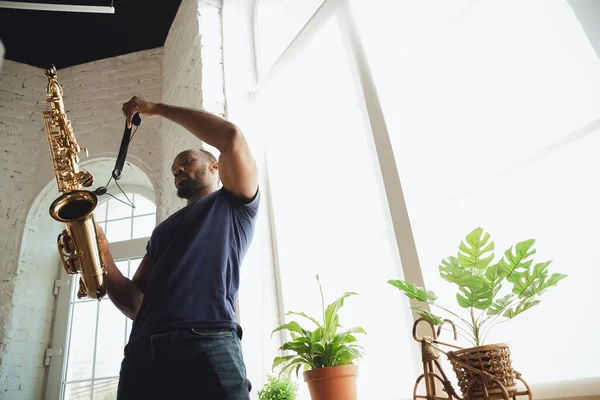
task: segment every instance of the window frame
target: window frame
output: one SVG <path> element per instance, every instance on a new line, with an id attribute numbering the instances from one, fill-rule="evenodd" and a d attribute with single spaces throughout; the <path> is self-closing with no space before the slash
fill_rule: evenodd
<path id="1" fill-rule="evenodd" d="M 396 241 L 396 247 L 401 261 L 402 273 L 405 279 L 425 288 L 425 283 L 411 226 L 407 207 L 402 187 L 402 178 L 399 173 L 393 151 L 391 139 L 367 55 L 348 0 L 325 0 L 287 46 L 268 70 L 263 71 L 261 61 L 258 11 L 260 0 L 249 0 L 254 2 L 252 14 L 254 31 L 253 39 L 256 83 L 250 91 L 251 103 L 260 92 L 274 77 L 285 69 L 285 65 L 311 40 L 325 21 L 332 16 L 336 17 L 357 81 L 362 93 L 361 101 L 369 121 L 390 215 Z M 530 385 L 541 399 L 553 399 L 572 396 L 588 396 L 600 394 L 600 377 L 595 377 L 564 381 L 557 384 L 536 384 Z M 278 318 L 283 319 L 281 293 L 280 264 L 277 252 L 277 239 L 273 205 L 269 190 L 268 155 L 265 151 L 264 157 L 266 189 L 263 195 L 268 204 L 270 231 L 274 274 L 276 278 L 275 293 L 280 308 Z M 417 305 L 429 311 L 429 305 L 410 300 L 412 306 Z M 421 356 L 416 343 L 414 349 L 418 360 Z M 418 315 L 412 312 L 413 320 L 419 319 Z M 285 340 L 284 334 L 280 340 Z"/>
<path id="2" fill-rule="evenodd" d="M 393 203 L 395 207 L 389 207 L 398 252 L 402 266 L 402 274 L 408 280 L 420 286 L 424 286 L 424 281 L 420 266 L 405 200 L 388 129 L 369 64 L 348 0 L 325 0 L 306 23 L 270 68 L 259 80 L 251 91 L 251 96 L 258 96 L 260 92 L 273 78 L 283 70 L 290 59 L 296 56 L 299 52 L 315 35 L 323 24 L 331 17 L 336 17 L 348 53 L 352 61 L 352 68 L 359 87 L 362 93 L 360 100 L 368 118 L 374 142 L 379 167 L 382 177 L 388 205 Z M 258 29 L 258 7 L 261 0 L 255 0 L 254 15 L 255 20 L 253 25 Z M 255 59 L 260 60 L 260 43 L 254 47 L 256 52 Z M 258 40 L 258 31 L 253 37 Z M 418 304 L 426 309 L 427 305 Z M 419 317 L 413 314 L 415 320 Z M 268 211 L 273 212 L 272 206 Z"/>

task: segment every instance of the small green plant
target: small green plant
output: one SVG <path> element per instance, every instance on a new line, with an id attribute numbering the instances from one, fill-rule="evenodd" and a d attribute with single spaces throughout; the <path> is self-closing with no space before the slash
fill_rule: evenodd
<path id="1" fill-rule="evenodd" d="M 296 383 L 292 381 L 289 377 L 282 377 L 268 376 L 266 382 L 258 393 L 258 400 L 295 400 L 297 395 L 298 388 Z"/>
<path id="2" fill-rule="evenodd" d="M 490 240 L 489 234 L 479 227 L 466 236 L 465 240 L 460 243 L 457 257 L 450 256 L 442 260 L 438 270 L 443 279 L 458 286 L 457 301 L 460 307 L 468 310 L 469 316 L 467 320 L 437 303 L 435 294 L 411 283 L 401 280 L 389 280 L 388 283 L 400 289 L 408 297 L 440 309 L 458 318 L 464 326 L 458 325 L 466 334 L 466 338 L 477 346 L 482 345 L 491 329 L 498 323 L 511 319 L 540 303 L 538 299 L 549 287 L 554 286 L 568 275 L 557 273 L 549 275 L 548 268 L 551 261 L 539 262 L 532 266 L 535 240 L 531 239 L 518 243 L 504 252 L 504 257 L 494 264 L 494 242 Z M 432 324 L 438 326 L 443 322 L 442 318 L 415 305 L 412 310 Z M 500 294 L 504 284 L 511 290 Z"/>
<path id="3" fill-rule="evenodd" d="M 274 358 L 272 369 L 282 364 L 281 375 L 285 372 L 290 373 L 295 366 L 297 376 L 301 367 L 305 370 L 345 365 L 350 365 L 363 356 L 363 348 L 357 344 L 357 340 L 354 334 L 360 333 L 365 334 L 364 328 L 356 327 L 338 332 L 338 328 L 341 328 L 338 312 L 343 305 L 346 298 L 358 294 L 353 292 L 347 292 L 325 308 L 323 292 L 318 275 L 316 276 L 321 296 L 323 319 L 322 323 L 302 312 L 289 312 L 285 315 L 297 315 L 309 320 L 316 327 L 312 330 L 303 328 L 298 322 L 292 321 L 276 328 L 272 333 L 283 330 L 289 330 L 292 340 L 281 345 L 281 350 L 294 352 L 294 354 Z"/>

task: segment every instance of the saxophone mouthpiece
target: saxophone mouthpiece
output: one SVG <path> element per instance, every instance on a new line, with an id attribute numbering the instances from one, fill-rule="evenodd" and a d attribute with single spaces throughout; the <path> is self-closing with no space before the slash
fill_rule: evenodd
<path id="1" fill-rule="evenodd" d="M 45 70 L 45 75 L 50 78 L 56 78 L 56 66 L 55 68 L 54 64 L 47 64 Z"/>

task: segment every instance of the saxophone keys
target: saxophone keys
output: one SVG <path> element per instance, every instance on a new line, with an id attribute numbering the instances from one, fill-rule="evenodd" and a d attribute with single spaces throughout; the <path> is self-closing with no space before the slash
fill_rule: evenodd
<path id="1" fill-rule="evenodd" d="M 77 273 L 79 268 L 79 260 L 76 254 L 74 244 L 71 237 L 65 229 L 57 238 L 57 244 L 60 258 L 62 262 L 64 268 L 67 273 L 72 275 Z"/>
<path id="2" fill-rule="evenodd" d="M 64 230 L 58 237 L 58 244 L 59 248 L 63 250 L 65 255 L 70 255 L 74 253 L 75 249 L 73 242 L 70 236 L 66 230 Z"/>
<path id="3" fill-rule="evenodd" d="M 79 283 L 79 288 L 77 293 L 77 297 L 78 299 L 87 298 L 87 292 L 82 278 L 80 276 Z"/>

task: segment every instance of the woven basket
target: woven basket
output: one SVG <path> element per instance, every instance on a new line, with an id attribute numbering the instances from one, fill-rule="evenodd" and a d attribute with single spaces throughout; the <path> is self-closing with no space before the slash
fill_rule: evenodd
<path id="1" fill-rule="evenodd" d="M 490 376 L 473 371 L 472 369 L 488 373 L 501 383 L 510 394 L 516 391 L 515 373 L 512 367 L 509 348 L 507 344 L 494 344 L 484 346 L 469 348 L 452 352 L 448 352 L 448 357 L 458 378 L 458 383 L 464 396 L 470 398 L 475 398 L 484 394 L 484 384 L 489 394 L 502 393 L 502 388 Z M 465 365 L 469 366 L 471 369 L 467 368 Z"/>

